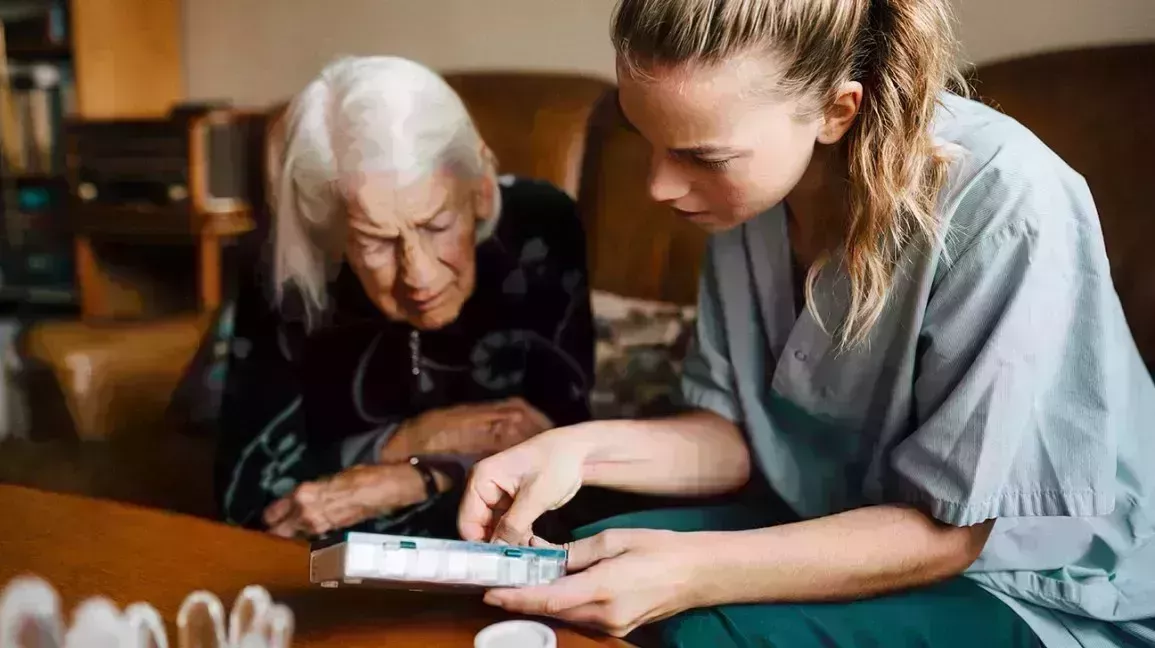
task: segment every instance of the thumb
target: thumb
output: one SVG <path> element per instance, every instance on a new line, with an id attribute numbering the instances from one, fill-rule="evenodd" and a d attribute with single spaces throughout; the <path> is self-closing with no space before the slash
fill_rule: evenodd
<path id="1" fill-rule="evenodd" d="M 621 530 L 609 530 L 590 537 L 575 541 L 566 545 L 568 551 L 567 564 L 567 570 L 571 572 L 582 571 L 602 561 L 619 556 L 629 548 L 630 532 Z"/>
<path id="2" fill-rule="evenodd" d="M 290 499 L 286 497 L 278 500 L 266 508 L 263 514 L 263 520 L 266 526 L 271 527 L 275 526 L 282 522 L 288 516 L 292 509 L 292 503 Z"/>
<path id="3" fill-rule="evenodd" d="M 502 517 L 496 526 L 492 542 L 516 545 L 528 545 L 533 537 L 532 524 L 545 512 L 559 508 L 573 498 L 580 488 L 580 480 L 564 480 L 570 482 L 569 488 L 559 495 L 554 488 L 560 483 L 556 480 L 544 480 L 539 477 L 518 492 L 509 509 Z"/>
<path id="4" fill-rule="evenodd" d="M 609 548 L 604 538 L 600 536 L 594 536 L 577 540 L 563 545 L 552 543 L 534 534 L 530 540 L 529 547 L 567 551 L 566 568 L 570 573 L 584 570 L 602 560 L 613 556 L 603 554 Z"/>

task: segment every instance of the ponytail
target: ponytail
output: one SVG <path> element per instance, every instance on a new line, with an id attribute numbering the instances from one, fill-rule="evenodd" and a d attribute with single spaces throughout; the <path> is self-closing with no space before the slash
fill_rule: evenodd
<path id="1" fill-rule="evenodd" d="M 882 313 L 896 270 L 908 246 L 936 240 L 940 231 L 935 201 L 948 173 L 949 159 L 934 146 L 932 126 L 942 92 L 952 85 L 964 93 L 966 88 L 955 66 L 955 51 L 948 0 L 869 0 L 866 21 L 858 40 L 864 93 L 859 116 L 849 134 L 850 221 L 843 247 L 843 263 L 851 284 L 849 309 L 836 335 L 843 348 L 862 342 Z M 807 280 L 808 304 L 815 304 L 810 294 L 823 262 L 812 268 Z"/>

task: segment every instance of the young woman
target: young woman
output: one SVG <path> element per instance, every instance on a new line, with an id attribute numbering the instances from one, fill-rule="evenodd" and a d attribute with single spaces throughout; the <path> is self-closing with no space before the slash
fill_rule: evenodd
<path id="1" fill-rule="evenodd" d="M 650 191 L 655 199 L 714 233 L 702 269 L 697 336 L 685 366 L 684 394 L 692 411 L 667 420 L 596 422 L 552 430 L 478 464 L 458 518 L 463 537 L 516 543 L 535 541 L 531 525 L 540 514 L 565 502 L 584 484 L 661 494 L 700 495 L 737 491 L 755 474 L 772 494 L 754 505 L 628 515 L 585 529 L 571 549 L 571 575 L 547 587 L 489 592 L 487 601 L 512 611 L 548 615 L 623 635 L 645 625 L 639 641 L 681 646 L 1022 646 L 1155 645 L 1155 386 L 1139 359 L 1113 289 L 1094 203 L 1083 179 L 1014 120 L 951 92 L 955 49 L 947 0 L 621 0 L 614 23 L 622 114 L 653 147 Z"/>
<path id="2" fill-rule="evenodd" d="M 544 182 L 503 178 L 461 100 L 441 77 L 415 62 L 393 57 L 344 58 L 331 64 L 292 101 L 273 139 L 270 158 L 271 225 L 267 243 L 240 281 L 231 355 L 223 399 L 217 481 L 221 511 L 227 521 L 284 536 L 312 537 L 347 528 L 456 537 L 456 514 L 467 464 L 551 427 L 588 420 L 594 342 L 585 267 L 584 235 L 571 198 Z"/>

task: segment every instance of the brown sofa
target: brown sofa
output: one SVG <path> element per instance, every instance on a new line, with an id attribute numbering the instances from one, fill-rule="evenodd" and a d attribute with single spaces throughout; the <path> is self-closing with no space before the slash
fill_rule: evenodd
<path id="1" fill-rule="evenodd" d="M 646 196 L 647 146 L 621 124 L 610 85 L 588 78 L 508 74 L 448 75 L 463 95 L 506 170 L 546 178 L 576 194 L 587 230 L 593 287 L 616 294 L 690 304 L 695 298 L 698 261 L 706 236 L 654 206 Z M 186 337 L 171 334 L 173 324 L 134 324 L 117 337 L 79 323 L 46 325 L 30 334 L 26 352 L 49 371 L 68 406 L 75 429 L 64 437 L 104 437 L 100 452 L 82 453 L 70 438 L 18 454 L 0 444 L 0 481 L 17 481 L 211 514 L 206 465 L 207 442 L 192 456 L 188 440 L 174 428 L 143 430 L 159 418 L 157 407 L 171 392 L 172 376 L 179 374 L 199 339 L 204 322 L 190 319 Z M 1147 185 L 1155 173 L 1155 122 L 1133 113 L 1147 108 L 1155 94 L 1155 45 L 1135 45 L 1054 53 L 992 64 L 976 71 L 977 94 L 1025 123 L 1087 178 L 1099 206 L 1114 279 L 1137 342 L 1149 366 L 1155 367 L 1155 256 L 1148 249 L 1155 241 L 1155 209 L 1148 204 Z M 87 357 L 101 380 L 80 391 L 65 358 Z M 140 385 L 145 374 L 152 397 L 129 397 L 120 385 L 128 381 Z"/>

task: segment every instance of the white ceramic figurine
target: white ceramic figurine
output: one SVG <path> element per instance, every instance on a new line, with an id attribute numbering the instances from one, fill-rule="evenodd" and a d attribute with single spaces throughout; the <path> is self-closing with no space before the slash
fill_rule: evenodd
<path id="1" fill-rule="evenodd" d="M 71 624 L 66 624 L 58 593 L 50 584 L 40 578 L 28 576 L 15 579 L 0 594 L 0 648 L 169 648 L 169 642 L 162 618 L 153 606 L 143 602 L 133 603 L 122 610 L 106 597 L 93 597 L 84 601 L 73 611 Z M 244 588 L 226 617 L 224 606 L 216 595 L 206 591 L 191 592 L 180 607 L 176 622 L 176 648 L 290 648 L 294 628 L 294 616 L 286 606 L 274 602 L 266 589 L 255 585 Z"/>

